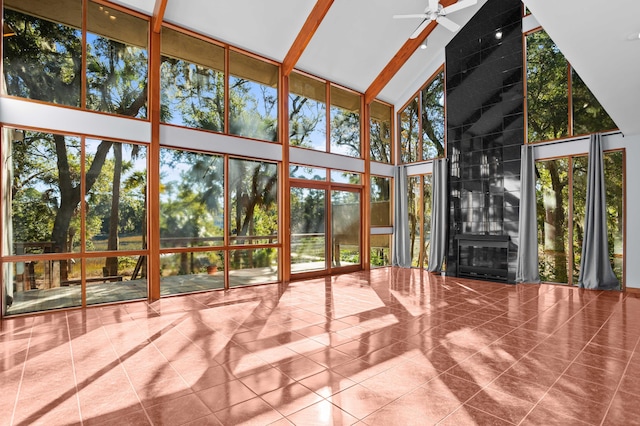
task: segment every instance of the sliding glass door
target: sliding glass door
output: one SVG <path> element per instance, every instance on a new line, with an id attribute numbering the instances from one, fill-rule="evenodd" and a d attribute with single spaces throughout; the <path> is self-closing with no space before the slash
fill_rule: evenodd
<path id="1" fill-rule="evenodd" d="M 298 274 L 315 273 L 319 275 L 327 273 L 336 268 L 359 268 L 361 264 L 361 194 L 359 189 L 332 189 L 312 186 L 292 186 L 290 192 L 291 214 L 291 274 Z"/>

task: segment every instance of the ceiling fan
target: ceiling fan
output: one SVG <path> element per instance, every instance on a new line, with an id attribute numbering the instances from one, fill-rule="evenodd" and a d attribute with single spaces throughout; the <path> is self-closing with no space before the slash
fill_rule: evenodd
<path id="1" fill-rule="evenodd" d="M 424 19 L 421 23 L 411 35 L 409 39 L 416 39 L 424 29 L 430 22 L 435 21 L 451 31 L 456 32 L 461 26 L 446 17 L 449 14 L 474 5 L 477 4 L 477 0 L 459 0 L 450 6 L 444 7 L 439 3 L 439 0 L 429 0 L 429 2 L 423 13 L 416 14 L 394 15 L 393 19 L 417 18 Z"/>

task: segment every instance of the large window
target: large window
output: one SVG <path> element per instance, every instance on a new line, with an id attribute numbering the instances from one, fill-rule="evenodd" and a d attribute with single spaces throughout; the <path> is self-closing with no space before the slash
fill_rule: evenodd
<path id="1" fill-rule="evenodd" d="M 5 292 L 12 302 L 5 312 L 12 314 L 75 306 L 81 306 L 83 292 L 89 304 L 144 298 L 147 294 L 145 245 L 147 215 L 146 204 L 147 159 L 146 146 L 21 129 L 3 128 L 3 142 L 9 145 L 2 158 L 7 167 L 3 186 L 4 198 L 9 201 L 4 211 L 4 236 L 10 262 L 5 267 Z"/>
<path id="2" fill-rule="evenodd" d="M 327 136 L 326 83 L 301 74 L 294 72 L 290 74 L 289 85 L 289 135 L 290 145 L 323 151 L 327 150 Z"/>
<path id="3" fill-rule="evenodd" d="M 160 227 L 161 247 L 194 247 L 223 245 L 224 215 L 224 157 L 165 148 L 161 150 L 160 177 L 161 192 L 160 197 Z"/>
<path id="4" fill-rule="evenodd" d="M 20 0 L 4 0 L 4 27 L 10 31 L 3 38 L 3 53 L 4 77 L 6 84 L 6 94 L 31 99 L 76 107 L 81 107 L 81 87 L 83 79 L 82 62 L 82 0 L 64 0 L 55 4 L 44 2 L 24 2 Z"/>
<path id="5" fill-rule="evenodd" d="M 161 294 L 173 294 L 277 281 L 278 277 L 278 164 L 165 148 L 161 151 L 160 180 Z"/>
<path id="6" fill-rule="evenodd" d="M 431 180 L 432 176 L 429 173 L 424 175 L 412 176 L 408 176 L 408 197 L 409 219 L 409 229 L 410 247 L 412 258 L 412 266 L 417 267 L 427 267 L 429 262 L 430 233 L 431 225 L 431 193 L 432 189 Z"/>
<path id="7" fill-rule="evenodd" d="M 233 51 L 229 51 L 229 134 L 269 141 L 277 141 L 278 135 L 278 81 L 279 71 L 277 66 L 255 58 Z"/>
<path id="8" fill-rule="evenodd" d="M 529 142 L 545 141 L 570 136 L 609 130 L 616 128 L 614 123 L 545 31 L 541 30 L 527 35 L 526 39 L 527 71 L 527 133 Z"/>
<path id="9" fill-rule="evenodd" d="M 392 178 L 380 176 L 372 176 L 370 183 L 370 224 L 372 228 L 376 228 L 370 236 L 370 263 L 372 267 L 390 265 L 391 257 L 390 246 L 392 219 L 392 209 L 391 186 Z"/>
<path id="10" fill-rule="evenodd" d="M 400 154 L 402 163 L 409 163 L 427 160 L 444 156 L 445 151 L 444 138 L 445 131 L 444 124 L 444 71 L 438 71 L 418 93 L 402 110 L 399 115 L 400 137 Z"/>
<path id="11" fill-rule="evenodd" d="M 335 86 L 331 86 L 330 94 L 331 98 L 330 119 L 331 136 L 330 139 L 330 152 L 340 154 L 356 157 L 360 157 L 361 153 L 360 136 L 361 132 L 360 125 L 360 106 L 361 96 L 347 90 L 339 88 Z"/>
<path id="12" fill-rule="evenodd" d="M 369 125 L 370 137 L 370 160 L 385 163 L 392 163 L 392 142 L 391 138 L 392 132 L 392 107 L 377 101 L 373 101 L 370 105 L 370 121 Z"/>
<path id="13" fill-rule="evenodd" d="M 94 2 L 88 2 L 86 45 L 87 65 L 86 73 L 87 101 L 87 109 L 135 117 L 146 118 L 148 59 L 147 47 L 148 33 L 148 21 Z"/>
<path id="14" fill-rule="evenodd" d="M 168 123 L 220 132 L 225 132 L 225 114 L 224 91 L 225 84 L 224 63 L 224 48 L 163 26 L 161 34 L 161 43 L 162 55 L 160 72 L 161 76 L 161 121 Z"/>
<path id="15" fill-rule="evenodd" d="M 146 118 L 148 61 L 147 47 L 148 33 L 148 20 L 98 3 L 88 2 L 86 13 L 86 46 L 82 47 L 82 3 L 78 0 L 63 0 L 57 3 L 8 1 L 4 3 L 5 26 L 11 30 L 3 40 L 4 70 L 6 94 L 37 100 L 132 117 Z M 86 70 L 82 70 L 83 51 L 86 59 Z M 83 84 L 86 89 L 86 99 L 81 96 Z"/>
<path id="16" fill-rule="evenodd" d="M 290 145 L 354 157 L 361 157 L 361 95 L 332 85 L 325 81 L 313 78 L 300 73 L 293 72 L 290 76 L 289 83 L 289 141 Z"/>
<path id="17" fill-rule="evenodd" d="M 588 157 L 583 155 L 540 161 L 536 164 L 538 178 L 537 183 L 537 207 L 540 274 L 543 281 L 577 285 L 578 281 L 584 226 Z M 610 260 L 618 280 L 623 283 L 624 190 L 623 171 L 624 163 L 624 151 L 612 151 L 604 154 L 604 168 L 607 203 L 607 224 Z"/>

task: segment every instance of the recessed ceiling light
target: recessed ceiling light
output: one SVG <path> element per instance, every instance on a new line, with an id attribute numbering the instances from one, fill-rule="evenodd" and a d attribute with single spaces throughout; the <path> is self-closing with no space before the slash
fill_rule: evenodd
<path id="1" fill-rule="evenodd" d="M 495 34 L 495 38 L 498 40 L 502 39 L 503 34 L 501 30 L 497 30 Z"/>

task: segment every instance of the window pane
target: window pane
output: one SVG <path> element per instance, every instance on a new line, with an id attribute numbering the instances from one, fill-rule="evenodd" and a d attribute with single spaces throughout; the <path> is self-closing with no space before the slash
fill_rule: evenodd
<path id="1" fill-rule="evenodd" d="M 139 299 L 145 299 L 147 295 L 146 262 L 146 256 L 120 256 L 111 258 L 86 258 L 86 296 L 88 305 Z M 115 265 L 114 270 L 106 271 L 104 264 L 109 265 L 111 259 Z"/>
<path id="2" fill-rule="evenodd" d="M 386 163 L 391 163 L 392 159 L 391 155 L 392 149 L 391 141 L 392 121 L 392 110 L 391 106 L 375 101 L 370 105 L 370 150 L 371 160 Z"/>
<path id="3" fill-rule="evenodd" d="M 331 170 L 331 182 L 357 185 L 361 185 L 361 174 L 359 173 L 350 172 L 335 170 Z"/>
<path id="4" fill-rule="evenodd" d="M 223 245 L 224 209 L 224 157 L 165 148 L 161 149 L 160 168 L 160 227 L 161 247 L 189 247 L 219 245 Z"/>
<path id="5" fill-rule="evenodd" d="M 6 314 L 7 316 L 48 310 L 82 306 L 82 287 L 79 283 L 81 271 L 80 264 L 75 264 L 65 277 L 66 282 L 62 282 L 60 278 L 60 270 L 72 264 L 72 262 L 47 259 L 47 260 L 20 262 L 7 262 L 3 264 L 3 277 L 9 278 L 13 285 L 6 286 L 4 290 Z M 78 280 L 73 284 L 69 284 L 69 280 Z"/>
<path id="6" fill-rule="evenodd" d="M 578 157 L 572 157 L 572 174 L 573 191 L 572 195 L 573 199 L 573 241 L 572 245 L 573 249 L 573 261 L 572 284 L 577 285 L 578 281 L 581 262 L 582 244 L 584 236 L 584 226 L 586 199 L 586 195 L 588 163 L 588 156 L 580 156 Z"/>
<path id="7" fill-rule="evenodd" d="M 326 269 L 326 213 L 325 190 L 291 187 L 290 195 L 291 217 L 291 273 Z"/>
<path id="8" fill-rule="evenodd" d="M 161 34 L 162 55 L 161 70 L 161 118 L 163 122 L 219 132 L 224 132 L 224 48 L 164 27 Z"/>
<path id="9" fill-rule="evenodd" d="M 160 283 L 161 289 L 161 295 L 166 295 L 188 293 L 207 290 L 224 288 L 224 271 L 225 265 L 224 251 L 219 251 L 194 251 L 175 253 L 164 253 L 160 255 L 160 259 L 161 279 Z"/>
<path id="10" fill-rule="evenodd" d="M 7 172 L 12 177 L 10 218 L 4 222 L 10 222 L 12 226 L 6 234 L 14 254 L 32 254 L 79 251 L 80 233 L 81 225 L 79 203 L 81 198 L 80 189 L 81 170 L 80 165 L 81 152 L 79 138 L 64 135 L 4 128 L 4 143 L 11 143 L 10 156 L 3 159 Z"/>
<path id="11" fill-rule="evenodd" d="M 229 116 L 229 134 L 269 141 L 277 141 L 278 89 L 278 67 L 260 60 L 232 51 L 229 53 L 230 59 Z"/>
<path id="12" fill-rule="evenodd" d="M 278 249 L 274 247 L 247 250 L 233 250 L 229 252 L 230 260 L 229 283 L 229 287 L 234 287 L 267 283 L 278 281 Z"/>
<path id="13" fill-rule="evenodd" d="M 304 147 L 322 151 L 326 151 L 327 138 L 326 117 L 326 83 L 293 72 L 290 76 L 289 85 L 289 135 L 290 145 Z"/>
<path id="14" fill-rule="evenodd" d="M 422 225 L 420 218 L 420 205 L 421 201 L 420 186 L 420 176 L 410 176 L 408 179 L 408 215 L 410 246 L 410 250 L 412 257 L 411 265 L 421 267 L 421 257 L 420 236 Z"/>
<path id="15" fill-rule="evenodd" d="M 572 69 L 572 84 L 574 132 L 574 135 L 587 134 L 615 129 L 617 127 L 613 121 L 573 68 Z"/>
<path id="16" fill-rule="evenodd" d="M 371 226 L 392 226 L 391 219 L 391 178 L 386 177 L 372 176 L 371 181 L 370 195 L 371 199 Z"/>
<path id="17" fill-rule="evenodd" d="M 87 28 L 87 109 L 140 118 L 147 118 L 147 85 L 148 63 L 147 43 L 148 35 L 148 21 L 136 17 L 96 3 L 88 2 Z"/>
<path id="18" fill-rule="evenodd" d="M 358 192 L 340 191 L 331 191 L 332 225 L 332 266 L 336 267 L 360 264 L 360 232 L 361 224 L 360 195 Z"/>
<path id="19" fill-rule="evenodd" d="M 415 98 L 400 114 L 400 129 L 401 159 L 401 163 L 409 163 L 418 161 L 418 139 L 419 131 L 418 102 L 418 98 Z"/>
<path id="20" fill-rule="evenodd" d="M 360 104 L 361 96 L 333 86 L 331 88 L 331 107 L 330 111 L 331 129 L 331 135 L 330 152 L 355 157 L 360 157 Z"/>
<path id="21" fill-rule="evenodd" d="M 310 180 L 326 181 L 327 172 L 326 169 L 316 168 L 299 165 L 290 165 L 290 177 L 292 178 Z"/>
<path id="22" fill-rule="evenodd" d="M 82 2 L 78 0 L 63 0 L 55 2 L 26 2 L 18 0 L 5 0 L 4 5 L 4 28 L 9 31 L 3 38 L 3 58 L 6 93 L 15 96 L 76 107 L 80 107 L 80 97 L 82 69 L 82 39 L 81 35 L 82 17 Z"/>
<path id="23" fill-rule="evenodd" d="M 231 233 L 230 238 L 230 244 L 269 244 L 278 242 L 277 232 L 278 228 L 278 180 L 277 165 L 272 163 L 235 159 L 229 159 L 229 200 L 230 204 L 229 224 Z"/>
<path id="24" fill-rule="evenodd" d="M 370 243 L 371 247 L 370 254 L 370 258 L 371 268 L 376 267 L 391 266 L 391 235 L 370 235 Z"/>
<path id="25" fill-rule="evenodd" d="M 526 36 L 527 74 L 527 105 L 528 141 L 532 142 L 550 140 L 568 136 L 568 63 L 556 45 L 544 31 L 538 31 Z"/>
<path id="26" fill-rule="evenodd" d="M 432 174 L 423 175 L 423 183 L 424 181 L 422 197 L 424 199 L 422 204 L 423 208 L 424 234 L 424 251 L 423 255 L 424 261 L 424 267 L 429 266 L 430 235 L 431 233 L 432 191 Z M 436 263 L 439 260 L 435 259 Z"/>
<path id="27" fill-rule="evenodd" d="M 538 235 L 540 275 L 542 281 L 562 283 L 568 283 L 568 246 L 567 242 L 568 192 L 568 158 L 559 159 L 537 162 L 536 165 L 538 178 L 536 186 L 537 192 Z"/>
<path id="28" fill-rule="evenodd" d="M 609 254 L 613 269 L 619 281 L 623 284 L 624 260 L 624 196 L 625 192 L 624 183 L 624 171 L 625 158 L 624 150 L 604 153 L 604 170 L 606 191 L 607 209 L 607 222 Z"/>
<path id="29" fill-rule="evenodd" d="M 422 159 L 425 160 L 444 156 L 444 71 L 441 71 L 422 91 L 422 155 Z"/>
<path id="30" fill-rule="evenodd" d="M 86 201 L 86 251 L 134 250 L 145 248 L 146 234 L 146 146 L 86 139 L 86 171 L 91 170 L 96 179 L 87 181 L 85 201 Z M 116 258 L 108 258 L 105 268 L 109 271 L 107 275 L 116 275 L 117 265 Z"/>

